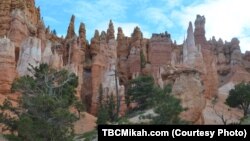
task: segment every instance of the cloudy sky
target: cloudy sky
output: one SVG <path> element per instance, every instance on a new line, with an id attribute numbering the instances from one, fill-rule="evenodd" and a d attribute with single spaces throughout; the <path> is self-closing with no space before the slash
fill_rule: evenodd
<path id="1" fill-rule="evenodd" d="M 150 38 L 152 33 L 161 33 L 167 31 L 171 34 L 173 40 L 177 40 L 177 43 L 181 44 L 185 36 L 189 20 L 190 21 L 194 22 L 197 14 L 204 15 L 206 18 L 206 38 L 209 39 L 214 35 L 217 39 L 221 38 L 224 40 L 230 41 L 234 37 L 238 37 L 240 40 L 240 44 L 243 54 L 246 50 L 250 50 L 250 17 L 249 10 L 250 0 L 36 0 L 36 5 L 41 7 L 42 15 L 46 25 L 50 25 L 50 29 L 55 29 L 59 35 L 65 35 L 70 18 L 73 13 L 76 17 L 75 27 L 77 32 L 80 22 L 84 22 L 87 30 L 87 39 L 89 40 L 93 35 L 95 29 L 106 31 L 110 18 L 114 21 L 115 28 L 122 27 L 125 35 L 130 36 L 135 26 L 139 26 L 143 32 L 144 37 Z"/>

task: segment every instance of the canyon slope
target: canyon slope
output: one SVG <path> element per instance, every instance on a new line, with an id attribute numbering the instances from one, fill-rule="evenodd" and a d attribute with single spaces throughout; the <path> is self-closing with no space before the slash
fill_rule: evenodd
<path id="1" fill-rule="evenodd" d="M 234 122 L 239 120 L 242 116 L 242 112 L 236 109 L 226 110 L 229 109 L 224 103 L 230 89 L 234 88 L 235 85 L 243 81 L 250 82 L 250 52 L 242 53 L 239 46 L 240 42 L 236 37 L 230 41 L 216 40 L 214 36 L 208 40 L 205 35 L 206 32 L 205 27 L 206 20 L 204 16 L 197 15 L 196 20 L 187 24 L 187 36 L 183 43 L 179 45 L 174 42 L 169 32 L 159 33 L 154 33 L 150 39 L 144 38 L 142 33 L 139 27 L 135 27 L 131 37 L 126 37 L 123 32 L 122 27 L 118 27 L 116 37 L 114 26 L 111 20 L 107 24 L 107 31 L 94 31 L 94 37 L 88 42 L 86 38 L 86 33 L 85 24 L 81 23 L 77 33 L 75 30 L 75 16 L 71 17 L 67 31 L 66 37 L 59 37 L 48 28 L 46 28 L 39 9 L 35 5 L 35 0 L 1 0 L 0 5 L 0 101 L 2 103 L 6 97 L 14 101 L 21 95 L 11 92 L 11 84 L 17 78 L 26 75 L 33 75 L 28 71 L 29 65 L 37 66 L 42 63 L 46 63 L 56 69 L 65 69 L 75 73 L 78 77 L 79 84 L 76 91 L 77 97 L 85 103 L 89 114 L 97 115 L 99 90 L 102 89 L 104 95 L 116 94 L 117 92 L 122 101 L 120 111 L 120 115 L 124 115 L 126 111 L 127 107 L 124 101 L 127 86 L 129 81 L 141 75 L 152 75 L 157 85 L 161 87 L 168 84 L 172 84 L 173 88 L 172 94 L 181 99 L 182 105 L 186 109 L 180 116 L 184 119 L 194 124 L 223 124 L 217 113 L 223 113 L 229 121 Z M 215 104 L 211 104 L 214 99 L 218 100 Z"/>

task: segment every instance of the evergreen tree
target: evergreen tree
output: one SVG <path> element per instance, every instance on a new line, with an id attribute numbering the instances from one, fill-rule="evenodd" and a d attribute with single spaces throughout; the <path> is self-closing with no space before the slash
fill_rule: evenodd
<path id="1" fill-rule="evenodd" d="M 175 98 L 174 96 L 170 94 L 172 90 L 170 85 L 166 86 L 162 89 L 154 85 L 154 79 L 150 76 L 139 76 L 139 77 L 131 81 L 130 86 L 128 90 L 128 98 L 129 102 L 133 102 L 137 103 L 138 107 L 135 111 L 137 110 L 141 110 L 143 111 L 149 109 L 153 109 L 155 114 L 151 115 L 143 115 L 140 117 L 144 118 L 152 120 L 152 124 L 179 124 L 186 123 L 180 119 L 179 115 L 183 110 L 179 99 Z"/>
<path id="2" fill-rule="evenodd" d="M 105 108 L 106 107 L 108 113 L 109 121 L 112 122 L 116 120 L 116 105 L 115 98 L 113 94 L 109 95 L 107 97 Z"/>
<path id="3" fill-rule="evenodd" d="M 151 104 L 153 96 L 155 93 L 155 91 L 154 80 L 152 76 L 141 76 L 137 78 L 130 81 L 128 88 L 127 99 L 126 97 L 126 102 L 129 103 L 133 102 L 138 104 L 138 108 L 139 110 L 143 110 L 149 107 Z"/>
<path id="4" fill-rule="evenodd" d="M 108 118 L 108 112 L 106 107 L 104 103 L 103 94 L 103 92 L 102 83 L 99 88 L 99 95 L 98 99 L 99 103 L 97 104 L 99 104 L 97 116 L 97 121 L 95 122 L 99 125 L 102 124 L 106 124 L 109 119 Z"/>
<path id="5" fill-rule="evenodd" d="M 10 100 L 9 99 L 5 99 L 2 105 L 0 105 L 0 123 L 4 124 L 5 126 L 1 129 L 3 129 L 3 131 L 7 130 L 11 132 L 12 133 L 17 130 L 17 120 L 18 122 L 17 118 L 14 117 L 9 114 L 10 112 L 14 114 L 19 114 L 19 110 L 13 107 L 13 106 Z"/>
<path id="6" fill-rule="evenodd" d="M 116 119 L 116 105 L 115 98 L 113 94 L 109 95 L 106 96 L 104 100 L 104 98 L 103 94 L 102 85 L 100 85 L 99 90 L 99 106 L 97 116 L 97 122 L 98 126 L 100 124 L 107 124 L 107 122 L 114 122 Z"/>
<path id="7" fill-rule="evenodd" d="M 109 119 L 108 120 L 109 115 L 108 117 L 108 112 L 106 108 L 102 107 L 101 106 L 98 110 L 97 119 L 96 123 L 98 124 L 96 125 L 106 124 L 107 123 Z"/>
<path id="8" fill-rule="evenodd" d="M 171 86 L 165 86 L 164 89 L 159 89 L 158 92 L 155 96 L 155 106 L 154 111 L 156 114 L 156 116 L 153 116 L 152 119 L 152 123 L 155 124 L 181 124 L 185 122 L 179 118 L 179 114 L 183 111 L 183 109 L 181 105 L 180 100 L 171 95 Z"/>
<path id="9" fill-rule="evenodd" d="M 242 83 L 244 82 L 241 83 L 237 85 L 236 85 L 234 89 L 230 90 L 228 98 L 226 100 L 226 104 L 230 106 L 231 107 L 237 107 L 239 106 L 242 110 L 243 108 L 244 115 L 246 118 L 249 107 L 250 103 L 250 84 L 248 83 Z"/>
<path id="10" fill-rule="evenodd" d="M 86 110 L 84 109 L 86 109 L 84 104 L 80 101 L 76 101 L 74 104 L 75 107 L 78 113 L 78 119 L 80 119 L 81 113 L 82 112 Z"/>
<path id="11" fill-rule="evenodd" d="M 28 76 L 24 76 L 19 78 L 13 83 L 12 88 L 13 91 L 21 92 L 22 96 L 19 102 L 20 107 L 14 108 L 10 106 L 13 111 L 20 111 L 15 113 L 18 118 L 16 122 L 17 128 L 10 127 L 18 132 L 18 136 L 21 140 L 30 141 L 57 141 L 61 140 L 66 141 L 71 141 L 73 133 L 73 122 L 77 120 L 76 116 L 69 111 L 70 106 L 73 106 L 76 100 L 75 93 L 75 89 L 78 84 L 77 76 L 74 74 L 70 74 L 68 71 L 64 70 L 57 71 L 53 69 L 49 68 L 48 64 L 42 64 L 38 67 L 31 66 L 31 69 L 28 70 L 32 72 L 33 77 Z"/>

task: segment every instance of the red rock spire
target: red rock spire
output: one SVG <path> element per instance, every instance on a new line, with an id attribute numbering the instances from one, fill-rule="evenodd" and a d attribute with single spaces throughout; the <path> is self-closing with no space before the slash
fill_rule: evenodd
<path id="1" fill-rule="evenodd" d="M 84 23 L 80 23 L 79 32 L 79 37 L 81 45 L 81 47 L 85 49 L 87 47 L 86 34 L 85 24 Z"/>
<path id="2" fill-rule="evenodd" d="M 195 29 L 194 33 L 195 39 L 196 44 L 199 45 L 197 44 L 204 45 L 206 43 L 205 30 L 205 17 L 200 15 L 197 15 L 195 22 Z"/>
<path id="3" fill-rule="evenodd" d="M 68 28 L 66 38 L 67 39 L 73 38 L 75 35 L 76 37 L 74 24 L 75 18 L 75 17 L 76 16 L 72 15 Z"/>
<path id="4" fill-rule="evenodd" d="M 107 41 L 111 40 L 109 39 L 114 39 L 115 38 L 114 33 L 114 28 L 112 20 L 110 20 L 109 24 L 109 28 L 107 30 Z"/>

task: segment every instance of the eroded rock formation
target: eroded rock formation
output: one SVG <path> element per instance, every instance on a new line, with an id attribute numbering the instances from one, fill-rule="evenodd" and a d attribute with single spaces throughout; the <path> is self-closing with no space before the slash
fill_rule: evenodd
<path id="1" fill-rule="evenodd" d="M 20 52 L 20 56 L 19 61 L 17 67 L 17 69 L 19 76 L 29 75 L 33 75 L 27 70 L 30 69 L 31 65 L 35 67 L 39 66 L 40 62 L 41 64 L 42 59 L 41 44 L 41 40 L 37 38 L 31 37 L 25 40 L 21 46 Z"/>
<path id="2" fill-rule="evenodd" d="M 172 93 L 180 99 L 182 103 L 183 108 L 186 108 L 187 110 L 183 112 L 182 112 L 180 116 L 185 120 L 192 123 L 199 124 L 203 124 L 204 122 L 202 112 L 205 107 L 206 104 L 204 95 L 203 90 L 204 90 L 201 81 L 200 74 L 196 72 L 194 72 L 190 74 L 186 73 L 181 73 L 176 79 L 173 85 L 173 89 Z"/>
<path id="3" fill-rule="evenodd" d="M 108 41 L 112 39 L 115 39 L 114 33 L 115 31 L 114 30 L 114 26 L 112 20 L 110 20 L 109 26 L 107 30 L 107 38 L 106 36 L 107 40 Z"/>
<path id="4" fill-rule="evenodd" d="M 74 26 L 75 28 L 74 22 L 75 24 L 75 17 L 76 16 L 72 15 L 69 26 L 68 27 L 66 38 L 67 39 L 71 39 L 76 36 L 75 30 Z"/>
<path id="5" fill-rule="evenodd" d="M 92 95 L 90 112 L 94 114 L 96 114 L 98 107 L 98 98 L 100 94 L 100 89 L 103 89 L 103 95 L 105 96 L 109 95 L 113 95 L 116 97 L 118 93 L 120 100 L 124 95 L 124 87 L 120 86 L 118 78 L 117 69 L 117 41 L 112 37 L 114 37 L 113 26 L 112 22 L 110 21 L 108 32 L 107 36 L 104 30 L 99 37 L 99 31 L 96 31 L 95 34 L 94 39 L 93 37 L 91 41 L 92 65 L 91 69 L 92 87 Z"/>
<path id="6" fill-rule="evenodd" d="M 194 23 L 195 25 L 194 37 L 195 35 L 195 41 L 197 45 L 199 44 L 201 45 L 205 43 L 206 43 L 205 30 L 205 23 L 206 21 L 204 16 L 199 15 L 198 14 Z"/>
<path id="7" fill-rule="evenodd" d="M 171 55 L 173 47 L 171 37 L 170 39 L 170 34 L 166 33 L 158 34 L 153 34 L 150 40 L 149 39 L 148 56 L 148 62 L 152 63 L 151 64 L 152 69 L 152 73 L 154 77 L 158 77 L 157 76 L 159 70 L 159 67 L 168 64 L 170 64 L 171 60 Z"/>
<path id="8" fill-rule="evenodd" d="M 81 23 L 79 29 L 79 41 L 82 49 L 83 48 L 85 51 L 87 47 L 88 42 L 87 44 L 86 36 L 86 32 L 85 25 L 84 23 Z"/>
<path id="9" fill-rule="evenodd" d="M 182 106 L 186 109 L 185 111 L 181 113 L 180 117 L 184 120 L 195 124 L 203 124 L 204 122 L 203 116 L 202 112 L 205 107 L 206 103 L 206 100 L 204 94 L 204 86 L 202 83 L 201 74 L 203 73 L 194 68 L 184 65 L 177 65 L 173 66 L 171 65 L 167 65 L 162 67 L 161 68 L 161 75 L 165 83 L 169 83 L 173 86 L 172 90 L 172 94 L 181 100 Z"/>
<path id="10" fill-rule="evenodd" d="M 182 105 L 188 110 L 180 114 L 182 118 L 194 123 L 200 124 L 205 123 L 213 123 L 208 116 L 211 111 L 210 101 L 219 94 L 218 90 L 232 84 L 232 86 L 242 81 L 250 81 L 250 52 L 242 54 L 240 48 L 240 42 L 237 38 L 233 38 L 230 42 L 223 42 L 222 38 L 216 41 L 215 37 L 208 41 L 205 36 L 205 24 L 206 20 L 204 16 L 197 15 L 194 25 L 194 27 L 190 21 L 187 32 L 187 37 L 182 44 L 178 45 L 173 42 L 169 33 L 152 34 L 151 39 L 145 39 L 139 27 L 135 27 L 131 37 L 126 37 L 123 32 L 122 28 L 118 28 L 117 37 L 115 40 L 115 29 L 112 21 L 110 20 L 107 31 L 100 32 L 96 30 L 93 38 L 88 42 L 86 38 L 86 31 L 84 23 L 80 24 L 78 36 L 75 31 L 75 16 L 71 17 L 68 28 L 66 38 L 58 37 L 51 31 L 49 27 L 46 28 L 40 14 L 40 9 L 35 7 L 35 0 L 0 0 L 0 73 L 2 74 L 0 78 L 0 100 L 6 94 L 10 93 L 10 86 L 15 78 L 25 75 L 31 75 L 28 71 L 29 64 L 36 66 L 42 63 L 46 63 L 56 69 L 67 69 L 77 74 L 79 83 L 77 90 L 77 97 L 86 103 L 88 112 L 96 114 L 99 104 L 98 102 L 99 90 L 103 89 L 104 95 L 118 94 L 119 99 L 123 100 L 121 105 L 120 114 L 124 114 L 126 107 L 124 100 L 124 96 L 129 80 L 137 77 L 141 75 L 152 75 L 157 85 L 161 87 L 167 84 L 173 84 L 173 94 L 182 100 Z M 219 102 L 221 106 L 224 103 L 223 98 Z"/>
<path id="11" fill-rule="evenodd" d="M 15 65 L 16 67 L 15 58 L 15 48 L 14 44 L 10 40 L 6 38 L 2 38 L 1 40 L 0 38 L 0 73 L 2 74 L 0 77 L 0 96 L 1 94 L 5 95 L 10 93 L 10 90 L 12 83 L 16 76 L 16 70 Z"/>
<path id="12" fill-rule="evenodd" d="M 201 46 L 199 46 L 195 43 L 195 39 L 194 36 L 192 23 L 190 22 L 188 27 L 187 34 L 187 38 L 184 43 L 183 46 L 183 64 L 184 64 L 190 67 L 195 68 L 202 70 L 204 66 L 203 61 L 203 57 L 201 51 Z"/>

